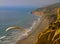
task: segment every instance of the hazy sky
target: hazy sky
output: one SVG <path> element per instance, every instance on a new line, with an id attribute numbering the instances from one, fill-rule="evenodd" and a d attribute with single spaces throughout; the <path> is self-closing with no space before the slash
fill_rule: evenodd
<path id="1" fill-rule="evenodd" d="M 49 4 L 60 2 L 60 0 L 0 0 L 0 6 L 40 6 L 44 5 Z"/>

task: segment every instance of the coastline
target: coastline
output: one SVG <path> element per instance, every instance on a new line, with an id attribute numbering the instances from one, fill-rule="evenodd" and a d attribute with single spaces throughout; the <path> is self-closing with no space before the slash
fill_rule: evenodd
<path id="1" fill-rule="evenodd" d="M 27 37 L 21 40 L 19 40 L 16 44 L 34 44 L 34 43 L 36 41 L 39 34 L 43 29 L 45 29 L 45 27 L 47 27 L 49 25 L 49 21 L 46 18 L 45 21 L 43 21 L 43 23 L 40 22 L 42 19 L 44 19 L 43 17 L 42 19 L 39 21 L 39 23 L 38 23 L 39 25 L 37 26 L 37 28 L 35 28 L 35 30 L 33 30 L 33 32 L 28 36 Z M 36 26 L 35 26 L 36 27 Z"/>

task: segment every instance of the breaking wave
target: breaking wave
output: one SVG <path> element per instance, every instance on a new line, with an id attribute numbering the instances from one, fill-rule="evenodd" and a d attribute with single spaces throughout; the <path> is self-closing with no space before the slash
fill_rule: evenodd
<path id="1" fill-rule="evenodd" d="M 23 35 L 25 34 L 17 30 L 16 30 L 14 31 L 13 31 L 7 35 L 0 37 L 1 39 L 0 40 L 0 44 L 14 44 L 19 40 L 23 38 L 24 38 L 25 35 Z"/>
<path id="2" fill-rule="evenodd" d="M 26 31 L 26 33 L 24 33 L 18 30 L 9 30 L 12 32 L 6 33 L 8 34 L 1 37 L 0 38 L 0 44 L 15 44 L 17 41 L 22 39 L 26 37 L 31 33 L 33 32 L 36 27 L 36 25 L 38 25 L 40 21 L 40 18 L 37 19 L 39 20 L 34 21 L 31 26 L 30 28 L 25 29 Z M 29 33 L 28 34 L 28 32 L 29 32 Z"/>

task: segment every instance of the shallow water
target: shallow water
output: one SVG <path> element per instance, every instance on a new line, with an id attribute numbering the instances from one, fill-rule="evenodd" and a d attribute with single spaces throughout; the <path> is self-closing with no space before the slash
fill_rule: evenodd
<path id="1" fill-rule="evenodd" d="M 0 44 L 14 44 L 15 42 L 16 41 L 19 40 L 22 37 L 23 39 L 25 36 L 24 33 L 21 32 L 21 31 L 18 30 L 14 30 L 14 29 L 7 32 L 5 31 L 7 28 L 11 26 L 18 26 L 18 27 L 29 28 L 32 24 L 34 20 L 37 20 L 37 17 L 31 14 L 30 14 L 31 11 L 34 10 L 33 8 L 19 8 L 19 9 L 10 10 L 8 9 L 8 10 L 6 10 L 4 9 L 4 10 L 0 10 L 0 37 L 2 37 L 2 36 L 7 36 L 6 37 L 0 40 Z M 22 36 L 23 36 L 23 37 Z"/>

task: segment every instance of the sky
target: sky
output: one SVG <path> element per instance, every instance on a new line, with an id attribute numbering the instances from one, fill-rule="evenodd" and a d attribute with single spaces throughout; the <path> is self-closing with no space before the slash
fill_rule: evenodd
<path id="1" fill-rule="evenodd" d="M 60 2 L 60 0 L 0 0 L 0 6 L 37 6 L 35 7 L 39 6 L 37 7 L 46 5 L 56 3 Z"/>

